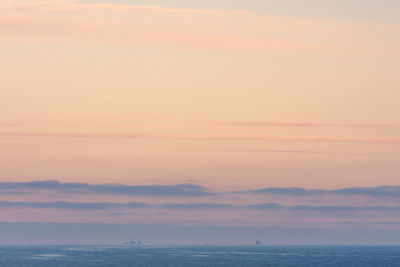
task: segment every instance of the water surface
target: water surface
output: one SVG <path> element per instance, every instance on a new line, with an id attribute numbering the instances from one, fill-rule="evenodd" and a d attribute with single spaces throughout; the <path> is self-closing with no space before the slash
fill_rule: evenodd
<path id="1" fill-rule="evenodd" d="M 32 246 L 28 247 L 14 246 L 12 247 L 0 247 L 0 266 L 120 266 L 169 266 L 173 267 L 186 266 L 357 266 L 377 266 L 381 267 L 388 266 L 400 266 L 400 247 L 391 246 L 373 247 L 341 246 L 299 247 L 255 246 L 178 246 L 152 247 L 148 246 L 138 247 L 88 246 Z"/>

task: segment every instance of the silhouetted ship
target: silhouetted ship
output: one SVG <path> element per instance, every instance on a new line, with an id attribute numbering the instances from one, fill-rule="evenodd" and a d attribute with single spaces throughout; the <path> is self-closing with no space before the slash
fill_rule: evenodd
<path id="1" fill-rule="evenodd" d="M 128 242 L 124 242 L 124 245 L 127 246 L 136 246 L 134 245 L 138 246 L 142 245 L 142 241 L 140 240 L 137 241 L 131 240 Z"/>

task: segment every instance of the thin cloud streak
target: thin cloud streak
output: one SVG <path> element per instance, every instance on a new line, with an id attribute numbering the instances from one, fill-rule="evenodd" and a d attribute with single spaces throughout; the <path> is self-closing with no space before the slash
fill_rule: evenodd
<path id="1" fill-rule="evenodd" d="M 236 150 L 234 151 L 251 152 L 269 153 L 286 153 L 303 154 L 327 154 L 327 152 L 317 151 L 298 150 L 277 150 L 259 149 L 248 149 L 246 150 Z"/>
<path id="2" fill-rule="evenodd" d="M 319 136 L 279 136 L 257 135 L 201 135 L 179 134 L 139 134 L 117 133 L 87 133 L 37 132 L 0 132 L 0 137 L 20 137 L 43 138 L 76 138 L 99 139 L 128 139 L 163 140 L 199 140 L 222 141 L 279 141 L 302 142 L 315 142 L 338 143 L 358 143 L 381 144 L 396 144 L 400 143 L 400 138 L 373 138 L 351 137 L 341 137 Z"/>
<path id="3" fill-rule="evenodd" d="M 224 11 L 212 9 L 203 9 L 181 8 L 176 8 L 154 5 L 126 5 L 114 3 L 98 3 L 83 1 L 65 0 L 67 1 L 56 1 L 58 2 L 50 1 L 44 1 L 33 3 L 29 3 L 15 4 L 13 7 L 14 10 L 27 11 L 80 11 L 111 11 L 125 13 L 133 12 L 137 11 L 142 12 L 146 12 L 162 14 L 215 14 L 219 15 L 232 13 L 235 14 L 246 14 L 250 12 L 243 10 L 224 10 Z"/>
<path id="4" fill-rule="evenodd" d="M 303 122 L 277 121 L 224 121 L 202 120 L 182 120 L 184 121 L 177 120 L 159 119 L 155 119 L 155 121 L 163 121 L 182 122 L 185 124 L 191 124 L 195 123 L 204 124 L 220 125 L 227 126 L 239 126 L 272 127 L 311 127 L 345 127 L 352 128 L 350 127 L 359 128 L 400 128 L 400 124 L 380 124 L 376 123 L 370 124 L 357 124 L 335 123 L 325 123 Z M 46 126 L 63 125 L 67 125 L 67 123 L 53 122 L 33 122 L 9 121 L 0 121 L 0 126 Z"/>
<path id="5" fill-rule="evenodd" d="M 249 152 L 260 153 L 278 153 L 299 154 L 323 154 L 325 155 L 336 154 L 351 156 L 396 156 L 400 155 L 400 153 L 377 152 L 329 152 L 319 151 L 297 150 L 279 150 L 259 149 L 238 149 L 234 150 L 229 150 L 232 151 Z"/>
<path id="6" fill-rule="evenodd" d="M 335 123 L 324 123 L 302 122 L 296 122 L 274 121 L 204 121 L 213 124 L 223 125 L 230 126 L 244 126 L 267 127 L 339 127 L 370 128 L 395 128 L 400 127 L 400 124 L 357 124 Z"/>

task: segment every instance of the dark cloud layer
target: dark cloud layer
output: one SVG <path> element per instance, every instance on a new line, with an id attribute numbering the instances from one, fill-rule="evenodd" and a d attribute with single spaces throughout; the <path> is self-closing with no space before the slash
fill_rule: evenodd
<path id="1" fill-rule="evenodd" d="M 278 209 L 282 209 L 285 207 L 280 204 L 276 203 L 264 203 L 260 204 L 252 204 L 247 206 L 248 208 L 261 209 L 272 209 L 270 210 Z"/>
<path id="2" fill-rule="evenodd" d="M 117 203 L 111 202 L 70 202 L 66 201 L 46 202 L 22 202 L 4 201 L 0 201 L 0 207 L 7 208 L 7 207 L 14 208 L 40 208 L 61 209 L 84 210 L 105 210 L 119 208 L 148 208 L 171 209 L 216 209 L 235 208 L 240 207 L 229 204 L 203 203 L 174 203 L 156 204 L 152 204 L 140 202 Z"/>
<path id="3" fill-rule="evenodd" d="M 317 206 L 301 205 L 297 205 L 299 206 L 295 206 L 289 207 L 290 210 L 301 211 L 323 212 L 345 212 L 364 211 L 384 211 L 393 212 L 400 211 L 400 207 L 398 206 Z"/>
<path id="4" fill-rule="evenodd" d="M 345 196 L 359 195 L 363 195 L 377 197 L 391 197 L 400 198 L 400 186 L 381 186 L 379 187 L 371 187 L 347 188 L 335 190 L 331 190 L 313 189 L 312 190 L 301 188 L 295 188 L 297 187 L 289 188 L 267 188 L 248 191 L 247 193 L 258 194 L 262 194 L 296 196 L 312 196 L 324 194 L 329 194 Z"/>
<path id="5" fill-rule="evenodd" d="M 20 182 L 0 182 L 0 190 L 52 190 L 69 193 L 83 193 L 102 194 L 125 195 L 143 195 L 166 196 L 186 196 L 190 197 L 205 196 L 216 194 L 204 187 L 199 185 L 191 184 L 165 185 L 133 185 L 111 184 L 98 184 L 76 183 L 62 183 L 56 180 L 50 181 L 42 181 Z"/>
<path id="6" fill-rule="evenodd" d="M 233 208 L 238 207 L 230 204 L 226 204 L 206 203 L 175 203 L 173 204 L 166 204 L 160 205 L 160 207 L 172 209 L 218 209 Z"/>
<path id="7" fill-rule="evenodd" d="M 400 211 L 400 206 L 348 206 L 344 205 L 340 206 L 329 205 L 317 206 L 306 205 L 286 206 L 276 203 L 264 203 L 258 204 L 247 205 L 247 208 L 259 209 L 270 210 L 281 210 L 279 209 L 292 211 L 309 212 L 344 212 L 365 211 L 376 211 L 393 212 Z"/>
<path id="8" fill-rule="evenodd" d="M 135 185 L 113 184 L 99 184 L 77 183 L 65 183 L 55 180 L 49 180 L 47 181 L 13 182 L 0 182 L 0 192 L 6 192 L 10 194 L 19 194 L 41 190 L 49 190 L 66 193 L 87 194 L 133 195 L 141 195 L 170 197 L 201 197 L 231 193 L 239 194 L 271 195 L 294 196 L 338 195 L 339 196 L 348 197 L 361 195 L 379 198 L 400 198 L 400 186 L 359 187 L 338 189 L 337 190 L 309 189 L 295 187 L 279 188 L 265 188 L 245 191 L 225 192 L 217 192 L 200 185 L 190 183 L 170 185 Z"/>
<path id="9" fill-rule="evenodd" d="M 114 208 L 134 208 L 147 207 L 151 205 L 144 203 L 137 202 L 121 203 L 97 202 L 66 202 L 62 201 L 52 202 L 18 202 L 4 201 L 0 201 L 0 207 L 23 208 L 45 208 L 62 209 L 85 210 L 102 210 Z"/>

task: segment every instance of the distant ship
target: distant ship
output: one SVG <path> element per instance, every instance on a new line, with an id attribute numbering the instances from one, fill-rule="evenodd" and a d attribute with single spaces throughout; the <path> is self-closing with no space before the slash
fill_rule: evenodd
<path id="1" fill-rule="evenodd" d="M 124 245 L 127 246 L 133 246 L 138 245 L 138 246 L 142 245 L 142 241 L 140 240 L 137 241 L 131 240 L 128 242 L 124 242 Z"/>
<path id="2" fill-rule="evenodd" d="M 259 240 L 258 240 L 256 242 L 256 246 L 261 246 L 265 244 L 261 241 Z"/>

